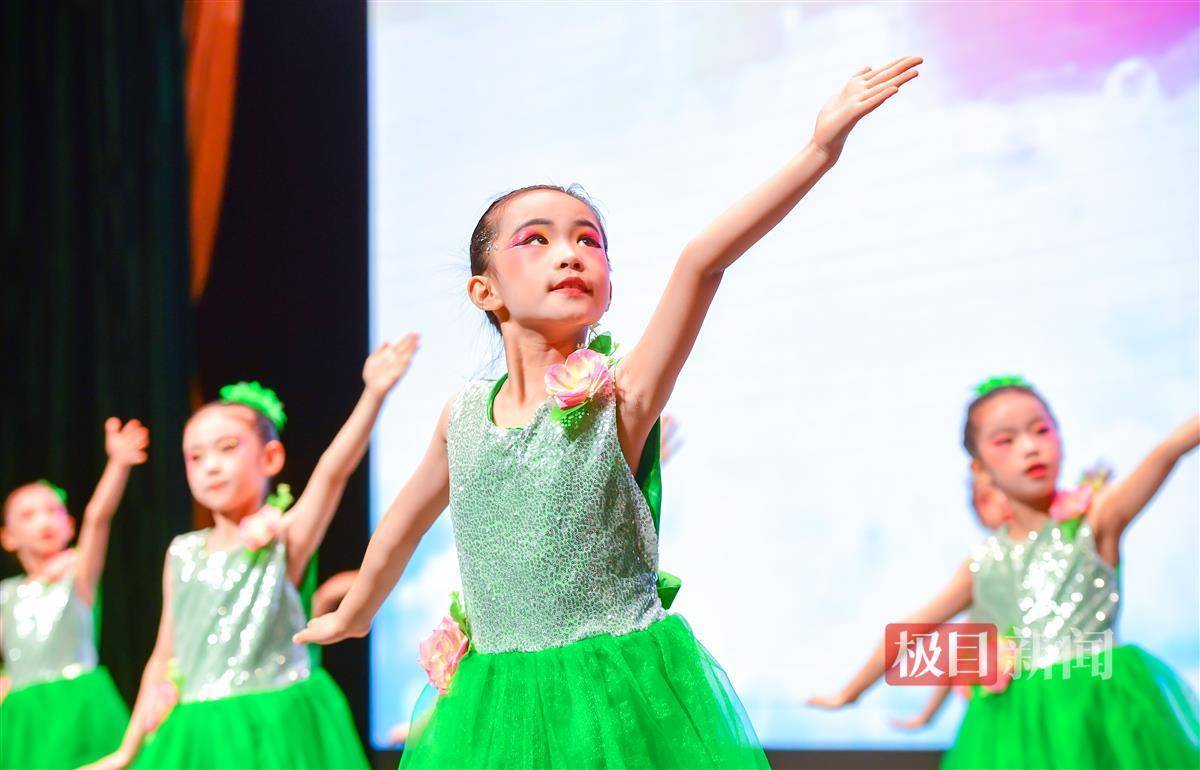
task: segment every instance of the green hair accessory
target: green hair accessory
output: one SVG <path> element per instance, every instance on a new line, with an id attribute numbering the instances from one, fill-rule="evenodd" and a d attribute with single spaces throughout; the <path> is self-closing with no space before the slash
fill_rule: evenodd
<path id="1" fill-rule="evenodd" d="M 38 480 L 38 483 L 50 489 L 58 498 L 63 505 L 66 505 L 68 497 L 65 489 L 56 485 L 50 481 L 44 478 Z"/>
<path id="2" fill-rule="evenodd" d="M 284 483 L 277 485 L 275 492 L 267 497 L 266 505 L 277 509 L 282 513 L 287 511 L 295 502 L 289 484 Z"/>
<path id="3" fill-rule="evenodd" d="M 258 381 L 247 382 L 241 381 L 234 384 L 224 386 L 219 391 L 221 403 L 244 405 L 254 409 L 264 415 L 275 427 L 278 432 L 282 433 L 287 421 L 287 417 L 282 403 L 273 389 L 262 386 Z"/>
<path id="4" fill-rule="evenodd" d="M 998 376 L 992 377 L 982 382 L 975 387 L 976 398 L 982 398 L 999 389 L 1011 387 L 1020 388 L 1028 390 L 1033 390 L 1033 385 L 1020 375 L 1009 375 L 1005 376 Z"/>

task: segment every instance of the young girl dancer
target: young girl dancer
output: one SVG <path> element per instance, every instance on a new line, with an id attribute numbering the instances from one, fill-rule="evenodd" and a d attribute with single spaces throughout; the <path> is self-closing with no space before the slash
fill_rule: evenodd
<path id="1" fill-rule="evenodd" d="M 399 578 L 422 536 L 448 503 L 453 520 L 465 600 L 422 647 L 422 660 L 440 693 L 432 712 L 415 718 L 401 765 L 410 768 L 764 767 L 765 757 L 726 677 L 678 615 L 665 615 L 656 586 L 657 539 L 649 506 L 635 479 L 645 448 L 689 353 L 725 270 L 787 214 L 838 158 L 851 128 L 912 78 L 920 58 L 904 58 L 878 69 L 863 69 L 820 111 L 813 138 L 784 168 L 704 230 L 685 248 L 640 344 L 614 370 L 606 334 L 584 349 L 586 332 L 603 314 L 612 296 L 606 235 L 597 212 L 580 194 L 547 186 L 524 188 L 499 198 L 485 211 L 471 239 L 472 273 L 466 290 L 502 335 L 508 372 L 496 382 L 473 382 L 446 404 L 426 455 L 379 524 L 353 586 L 336 612 L 312 620 L 296 640 L 328 643 L 368 633 L 372 617 Z"/>
<path id="2" fill-rule="evenodd" d="M 214 527 L 178 536 L 169 546 L 163 577 L 163 610 L 157 642 L 147 666 L 132 717 L 119 750 L 105 760 L 104 767 L 185 768 L 366 768 L 367 764 L 342 692 L 324 670 L 311 665 L 307 649 L 291 641 L 306 621 L 296 587 L 326 532 L 349 477 L 365 453 L 372 427 L 389 391 L 406 371 L 416 346 L 414 335 L 383 346 L 368 358 L 363 370 L 364 390 L 353 412 L 320 459 L 302 495 L 285 517 L 274 500 L 265 500 L 269 479 L 281 471 L 285 457 L 278 435 L 287 419 L 274 393 L 251 382 L 222 388 L 220 400 L 200 408 L 184 427 L 183 448 L 188 485 L 195 499 L 214 513 Z"/>
<path id="3" fill-rule="evenodd" d="M 1062 449 L 1057 424 L 1045 400 L 1021 378 L 995 378 L 981 385 L 966 414 L 963 443 L 977 472 L 985 474 L 1010 503 L 1013 520 L 979 546 L 942 592 L 907 621 L 941 624 L 970 607 L 972 621 L 995 625 L 1008 660 L 1004 675 L 987 692 L 976 686 L 957 738 L 942 765 L 948 768 L 1162 768 L 1195 767 L 1200 760 L 1196 703 L 1189 689 L 1162 663 L 1137 646 L 1111 644 L 1119 602 L 1118 569 L 1121 539 L 1126 529 L 1159 489 L 1180 458 L 1200 444 L 1200 419 L 1193 418 L 1171 433 L 1122 481 L 1105 486 L 1089 482 L 1070 492 L 1056 488 Z M 853 702 L 883 674 L 893 655 L 882 646 L 838 696 L 812 699 L 816 706 L 839 707 Z"/>
<path id="4" fill-rule="evenodd" d="M 137 420 L 108 419 L 104 425 L 108 461 L 93 495 L 85 509 L 76 548 L 66 548 L 74 534 L 74 522 L 66 508 L 66 493 L 45 480 L 24 485 L 11 492 L 4 503 L 0 542 L 6 550 L 15 553 L 25 573 L 0 582 L 0 648 L 5 666 L 0 678 L 0 768 L 74 768 L 103 756 L 117 747 L 129 713 L 106 669 L 98 666 L 93 619 L 95 602 L 105 562 L 112 519 L 123 496 L 132 467 L 146 462 L 149 433 Z"/>

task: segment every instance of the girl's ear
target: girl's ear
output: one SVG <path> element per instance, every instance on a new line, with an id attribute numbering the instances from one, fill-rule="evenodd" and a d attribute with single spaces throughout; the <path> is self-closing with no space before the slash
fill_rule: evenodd
<path id="1" fill-rule="evenodd" d="M 612 282 L 610 280 L 610 288 L 608 302 L 606 306 L 605 311 L 606 312 L 610 309 L 612 300 L 613 298 L 614 290 Z"/>
<path id="2" fill-rule="evenodd" d="M 68 532 L 67 540 L 68 544 L 75 538 L 76 532 L 76 527 L 77 523 L 75 517 L 69 514 L 66 517 L 68 524 L 67 526 Z"/>
<path id="3" fill-rule="evenodd" d="M 504 306 L 492 279 L 486 275 L 472 275 L 468 281 L 467 290 L 471 302 L 479 309 L 486 312 L 495 312 Z"/>
<path id="4" fill-rule="evenodd" d="M 9 530 L 6 526 L 0 526 L 0 546 L 6 551 L 12 553 L 17 550 L 17 545 Z"/>
<path id="5" fill-rule="evenodd" d="M 282 471 L 286 458 L 286 454 L 283 444 L 277 440 L 268 441 L 264 447 L 263 454 L 263 471 L 268 478 L 273 477 Z"/>

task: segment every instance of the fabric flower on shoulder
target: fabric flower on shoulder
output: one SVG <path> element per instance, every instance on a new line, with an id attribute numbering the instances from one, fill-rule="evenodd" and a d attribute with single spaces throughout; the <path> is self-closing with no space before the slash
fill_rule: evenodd
<path id="1" fill-rule="evenodd" d="M 274 495 L 270 496 L 262 509 L 244 518 L 239 523 L 239 539 L 243 546 L 250 550 L 258 550 L 268 545 L 283 535 L 291 519 L 283 513 L 293 502 L 289 485 L 281 484 Z"/>
<path id="2" fill-rule="evenodd" d="M 1095 495 L 1111 478 L 1113 470 L 1102 464 L 1097 464 L 1083 473 L 1079 484 L 1074 490 L 1057 492 L 1048 513 L 1067 537 L 1073 538 L 1085 515 L 1091 507 Z"/>
<path id="3" fill-rule="evenodd" d="M 548 395 L 553 398 L 551 417 L 568 429 L 576 429 L 588 414 L 595 398 L 612 379 L 612 369 L 616 364 L 613 354 L 616 348 L 609 334 L 605 333 L 597 336 L 589 345 L 570 354 L 562 364 L 555 364 L 549 367 L 544 378 Z"/>

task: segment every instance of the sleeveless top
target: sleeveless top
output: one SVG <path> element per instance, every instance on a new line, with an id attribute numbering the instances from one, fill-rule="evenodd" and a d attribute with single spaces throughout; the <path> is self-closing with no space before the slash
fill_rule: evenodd
<path id="1" fill-rule="evenodd" d="M 27 582 L 24 574 L 0 581 L 0 650 L 3 654 L 5 672 L 10 678 L 14 689 L 36 683 L 73 678 L 93 670 L 97 664 L 97 654 L 93 636 L 94 626 L 93 610 L 81 600 L 73 589 L 74 575 L 53 583 Z"/>
<path id="2" fill-rule="evenodd" d="M 1111 647 L 1120 598 L 1117 571 L 1099 557 L 1091 526 L 1083 519 L 1074 535 L 1051 519 L 1038 531 L 1030 532 L 1025 539 L 1012 539 L 1006 526 L 975 547 L 968 562 L 973 584 L 972 621 L 996 624 L 999 633 L 1013 636 L 1022 647 L 1024 657 L 1036 669 Z"/>
<path id="3" fill-rule="evenodd" d="M 618 439 L 615 389 L 610 381 L 595 398 L 583 423 L 570 429 L 551 418 L 550 399 L 537 408 L 527 427 L 506 429 L 496 426 L 490 413 L 497 382 L 471 382 L 451 404 L 447 440 L 451 512 L 467 614 L 471 621 L 472 643 L 479 652 L 533 651 L 561 646 L 598 634 L 619 635 L 642 629 L 665 616 L 656 588 L 658 542 L 649 506 L 623 455 Z"/>
<path id="4" fill-rule="evenodd" d="M 211 528 L 176 536 L 168 550 L 174 659 L 182 702 L 212 700 L 238 694 L 281 688 L 310 676 L 310 659 L 304 646 L 293 643 L 291 637 L 306 625 L 306 617 L 296 588 L 288 578 L 286 545 L 277 540 L 256 551 L 241 547 L 231 551 L 208 552 L 205 547 Z"/>

